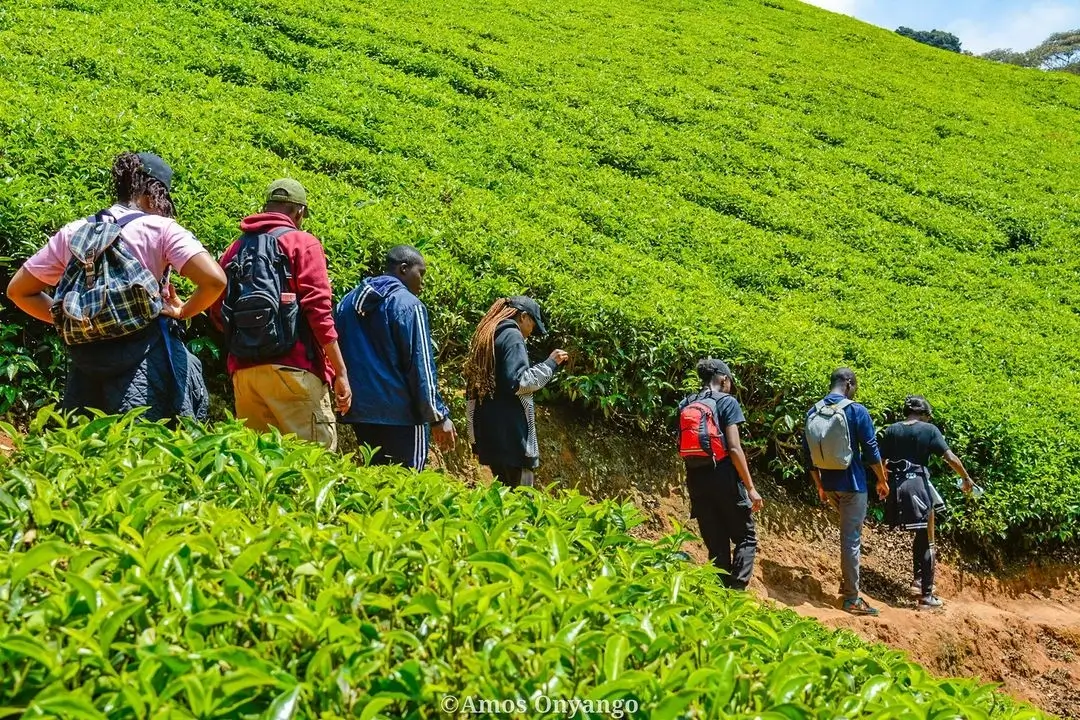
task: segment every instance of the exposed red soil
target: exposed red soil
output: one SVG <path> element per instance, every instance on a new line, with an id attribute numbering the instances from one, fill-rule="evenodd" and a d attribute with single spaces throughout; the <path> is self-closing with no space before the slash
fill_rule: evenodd
<path id="1" fill-rule="evenodd" d="M 955 562 L 940 562 L 936 579 L 937 593 L 947 604 L 939 611 L 919 611 L 908 591 L 911 569 L 910 534 L 868 526 L 863 539 L 862 581 L 865 599 L 880 610 L 879 617 L 855 617 L 840 609 L 839 533 L 826 511 L 773 502 L 759 520 L 759 553 L 751 590 L 765 600 L 818 620 L 830 627 L 849 630 L 866 639 L 906 651 L 910 657 L 938 675 L 976 677 L 999 684 L 1004 692 L 1064 718 L 1080 718 L 1080 569 L 1074 565 L 1031 566 L 1006 577 L 962 571 Z M 676 496 L 651 499 L 649 536 L 670 531 L 672 518 L 696 530 L 686 511 L 683 498 Z M 689 543 L 686 549 L 698 562 L 705 562 L 706 554 L 700 543 Z"/>

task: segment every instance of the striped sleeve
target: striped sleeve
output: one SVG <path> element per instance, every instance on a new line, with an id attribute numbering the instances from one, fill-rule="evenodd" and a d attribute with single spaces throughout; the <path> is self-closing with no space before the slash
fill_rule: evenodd
<path id="1" fill-rule="evenodd" d="M 413 389 L 413 401 L 424 423 L 437 423 L 449 416 L 449 412 L 439 393 L 438 386 L 433 344 L 430 332 L 426 307 L 421 303 L 417 303 L 410 312 L 412 358 L 410 378 Z"/>

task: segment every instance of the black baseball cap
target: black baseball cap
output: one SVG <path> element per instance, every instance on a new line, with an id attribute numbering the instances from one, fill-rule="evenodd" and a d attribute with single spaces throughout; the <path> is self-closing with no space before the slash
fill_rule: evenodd
<path id="1" fill-rule="evenodd" d="M 140 171 L 162 183 L 167 191 L 171 191 L 171 183 L 173 175 L 173 171 L 169 165 L 159 156 L 155 154 L 147 152 L 142 152 L 137 155 L 141 163 Z"/>
<path id="2" fill-rule="evenodd" d="M 514 296 L 508 299 L 508 304 L 515 309 L 528 313 L 536 325 L 536 335 L 543 336 L 547 334 L 547 330 L 544 321 L 543 315 L 540 306 L 531 298 L 527 296 Z"/>

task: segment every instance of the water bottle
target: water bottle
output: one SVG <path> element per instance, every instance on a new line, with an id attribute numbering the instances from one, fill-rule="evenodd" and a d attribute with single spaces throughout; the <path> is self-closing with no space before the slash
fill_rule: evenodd
<path id="1" fill-rule="evenodd" d="M 973 482 L 972 487 L 971 494 L 973 498 L 978 499 L 982 497 L 985 491 L 978 485 Z M 962 490 L 964 482 L 962 478 L 957 480 L 956 487 Z"/>

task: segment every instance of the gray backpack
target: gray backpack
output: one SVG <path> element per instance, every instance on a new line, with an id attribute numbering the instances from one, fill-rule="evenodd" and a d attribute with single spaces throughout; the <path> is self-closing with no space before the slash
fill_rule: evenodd
<path id="1" fill-rule="evenodd" d="M 815 405 L 814 412 L 807 420 L 805 435 L 814 467 L 823 470 L 846 470 L 851 464 L 853 456 L 850 431 L 845 409 L 854 402 L 846 398 L 831 406 L 823 400 Z"/>

